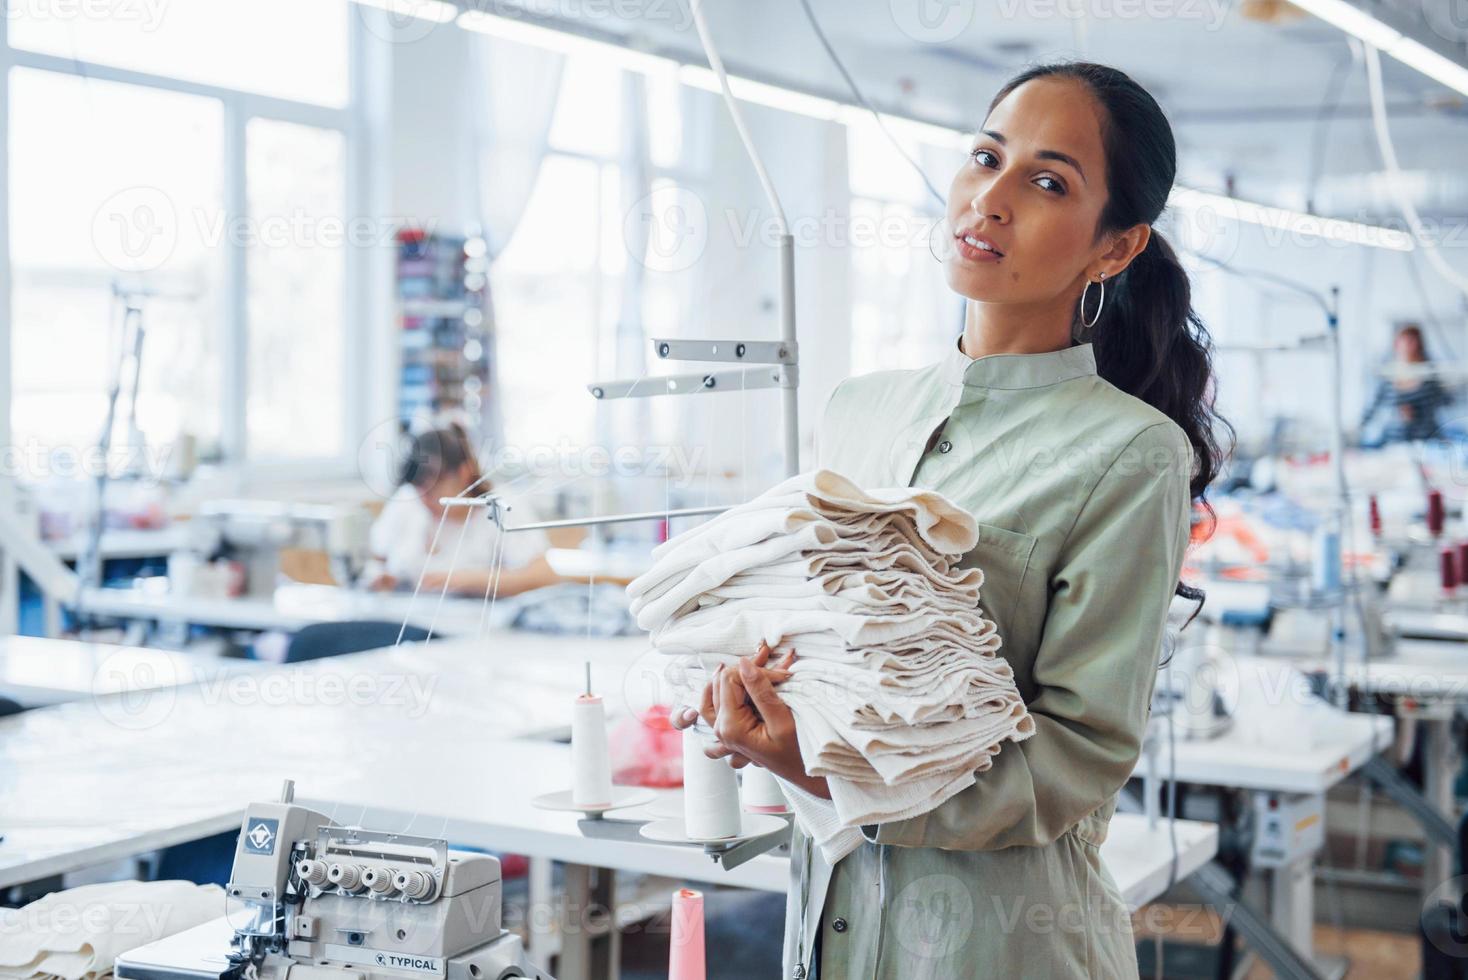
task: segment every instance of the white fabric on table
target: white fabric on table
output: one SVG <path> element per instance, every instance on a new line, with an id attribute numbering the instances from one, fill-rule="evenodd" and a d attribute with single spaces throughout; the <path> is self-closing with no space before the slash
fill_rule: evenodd
<path id="1" fill-rule="evenodd" d="M 225 913 L 224 891 L 218 885 L 199 885 L 185 881 L 124 881 L 82 886 L 53 893 L 20 909 L 0 909 L 0 978 L 19 980 L 40 977 L 58 977 L 75 980 L 110 974 L 117 956 L 132 949 L 194 927 Z"/>

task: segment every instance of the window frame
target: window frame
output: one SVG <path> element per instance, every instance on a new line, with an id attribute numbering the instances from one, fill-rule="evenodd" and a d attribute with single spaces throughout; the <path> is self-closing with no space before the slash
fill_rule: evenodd
<path id="1" fill-rule="evenodd" d="M 250 119 L 261 118 L 339 131 L 345 145 L 343 219 L 361 215 L 385 215 L 386 162 L 374 162 L 367 150 L 387 105 L 388 90 L 371 82 L 367 66 L 379 66 L 389 55 L 369 33 L 361 16 L 348 17 L 348 103 L 336 108 L 12 48 L 6 19 L 0 17 L 0 190 L 0 331 L 0 438 L 13 445 L 12 412 L 14 378 L 9 179 L 10 126 L 9 111 L 11 69 L 26 68 L 214 99 L 220 103 L 223 116 L 222 166 L 224 219 L 230 222 L 246 218 L 245 132 Z M 392 316 L 390 283 L 368 295 L 372 282 L 391 267 L 391 249 L 343 246 L 344 266 L 342 306 L 344 424 L 340 454 L 299 460 L 249 456 L 246 419 L 248 376 L 247 245 L 227 234 L 221 243 L 217 304 L 221 320 L 222 350 L 220 405 L 222 467 L 242 487 L 285 481 L 356 476 L 358 448 L 369 426 L 371 380 L 387 372 L 384 346 Z"/>

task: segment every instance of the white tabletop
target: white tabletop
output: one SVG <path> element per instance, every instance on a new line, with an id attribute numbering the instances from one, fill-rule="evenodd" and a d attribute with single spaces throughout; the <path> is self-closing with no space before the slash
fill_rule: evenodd
<path id="1" fill-rule="evenodd" d="M 0 635 L 0 694 L 30 708 L 98 696 L 173 687 L 240 673 L 256 672 L 269 667 L 256 661 L 179 652 L 67 640 Z"/>
<path id="2" fill-rule="evenodd" d="M 404 622 L 427 630 L 430 626 L 441 636 L 476 635 L 486 620 L 497 624 L 503 617 L 494 614 L 480 598 L 449 596 L 426 592 L 415 597 L 408 593 L 374 593 L 328 585 L 282 585 L 271 597 L 205 598 L 154 593 L 143 589 L 88 589 L 82 594 L 82 609 L 98 615 L 161 620 L 240 629 L 295 631 L 316 623 L 362 620 Z M 501 611 L 509 605 L 495 604 Z"/>
<path id="3" fill-rule="evenodd" d="M 567 746 L 524 735 L 567 727 L 570 701 L 583 685 L 582 662 L 592 660 L 594 684 L 615 714 L 642 710 L 661 698 L 655 684 L 660 655 L 647 650 L 644 639 L 593 640 L 495 633 L 486 641 L 444 641 L 211 680 L 187 687 L 100 696 L 0 720 L 0 885 L 28 880 L 234 828 L 249 802 L 275 799 L 284 778 L 296 779 L 298 800 L 313 800 L 336 821 L 405 831 L 573 862 L 780 891 L 785 887 L 785 862 L 770 854 L 727 873 L 696 849 L 587 837 L 574 815 L 536 810 L 528 801 L 537 794 L 567 788 Z M 1172 861 L 1165 826 L 1148 832 L 1141 817 L 1117 815 L 1103 855 L 1129 901 L 1144 902 L 1162 890 Z M 1191 873 L 1217 849 L 1213 826 L 1179 822 L 1180 874 Z"/>
<path id="4" fill-rule="evenodd" d="M 1317 707 L 1311 717 L 1312 744 L 1280 744 L 1279 733 L 1285 714 L 1305 710 L 1278 688 L 1271 693 L 1269 712 L 1260 719 L 1241 720 L 1216 738 L 1193 741 L 1177 736 L 1175 774 L 1178 781 L 1255 790 L 1321 794 L 1369 761 L 1390 743 L 1395 724 L 1391 717 L 1344 712 L 1329 706 Z M 1239 684 L 1268 684 L 1267 676 L 1280 665 L 1275 658 L 1240 657 L 1229 658 L 1223 671 Z M 1165 740 L 1158 751 L 1158 772 L 1165 778 L 1170 772 L 1169 745 Z M 1142 775 L 1145 758 L 1136 773 Z"/>

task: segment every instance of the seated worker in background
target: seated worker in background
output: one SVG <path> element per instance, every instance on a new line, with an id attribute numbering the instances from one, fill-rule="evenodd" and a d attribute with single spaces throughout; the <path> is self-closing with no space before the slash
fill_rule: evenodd
<path id="1" fill-rule="evenodd" d="M 1361 426 L 1363 434 L 1379 411 L 1389 407 L 1390 413 L 1384 429 L 1372 437 L 1363 437 L 1362 445 L 1373 449 L 1389 443 L 1429 439 L 1439 434 L 1440 425 L 1437 413 L 1439 408 L 1451 402 L 1452 398 L 1436 376 L 1422 373 L 1422 367 L 1431 365 L 1420 326 L 1407 322 L 1397 329 L 1394 341 L 1393 373 L 1380 379 L 1372 400 L 1363 415 Z"/>
<path id="2" fill-rule="evenodd" d="M 423 590 L 440 590 L 482 596 L 489 594 L 498 548 L 502 550 L 496 595 L 507 596 L 566 581 L 553 571 L 545 556 L 551 543 L 542 530 L 503 534 L 480 508 L 450 507 L 435 548 L 432 543 L 445 509 L 438 500 L 468 491 L 471 496 L 491 491 L 489 480 L 476 484 L 482 474 L 467 432 L 458 424 L 414 435 L 402 468 L 399 490 L 390 498 L 371 529 L 370 542 L 374 565 L 365 578 L 372 590 L 414 586 L 421 572 Z M 514 515 L 511 524 L 533 520 L 527 508 L 509 499 Z"/>

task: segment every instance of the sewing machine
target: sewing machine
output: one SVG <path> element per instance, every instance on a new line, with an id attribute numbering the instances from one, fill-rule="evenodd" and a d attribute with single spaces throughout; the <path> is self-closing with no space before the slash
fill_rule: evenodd
<path id="1" fill-rule="evenodd" d="M 282 568 L 282 553 L 291 549 L 324 552 L 324 566 L 314 571 L 325 582 L 327 577 L 346 588 L 356 584 L 369 558 L 370 515 L 359 507 L 242 500 L 219 500 L 206 503 L 187 525 L 189 544 L 186 553 L 202 559 L 226 550 L 245 565 L 245 585 L 247 593 L 267 596 L 275 588 Z M 187 594 L 190 590 L 175 582 L 176 590 Z"/>
<path id="2" fill-rule="evenodd" d="M 407 975 L 460 980 L 552 979 L 529 963 L 519 937 L 502 928 L 500 863 L 490 855 L 448 850 L 446 841 L 336 826 L 325 815 L 294 804 L 289 780 L 280 802 L 254 804 L 245 812 L 227 893 L 226 918 L 122 954 L 115 963 L 118 980 L 389 980 Z"/>

